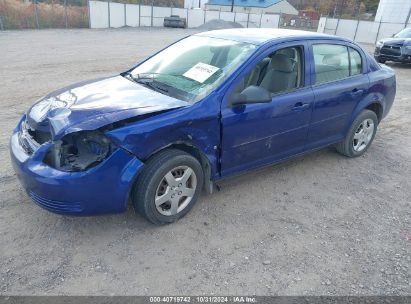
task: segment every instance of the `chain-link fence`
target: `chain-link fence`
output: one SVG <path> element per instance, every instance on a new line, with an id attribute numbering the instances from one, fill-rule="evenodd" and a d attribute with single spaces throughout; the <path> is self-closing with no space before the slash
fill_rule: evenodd
<path id="1" fill-rule="evenodd" d="M 174 15 L 186 20 L 186 27 L 191 28 L 197 28 L 203 26 L 204 30 L 217 28 L 229 24 L 234 27 L 253 27 L 278 28 L 280 14 L 268 14 L 234 12 L 215 10 L 191 9 L 186 8 L 164 7 L 135 4 L 130 4 L 91 0 L 89 1 L 90 15 L 90 28 L 117 28 L 129 26 L 132 27 L 163 27 L 164 22 L 164 18 Z"/>
<path id="2" fill-rule="evenodd" d="M 351 20 L 343 19 L 338 19 L 322 17 L 320 20 L 318 28 L 318 32 L 345 37 L 360 43 L 365 43 L 374 44 L 380 39 L 390 37 L 395 34 L 408 27 L 411 27 L 411 19 L 404 23 L 399 23 L 376 21 Z"/>
<path id="3" fill-rule="evenodd" d="M 89 15 L 89 4 L 88 0 L 0 0 L 0 30 L 21 29 L 65 28 L 86 28 L 90 26 Z M 183 0 L 119 0 L 118 3 L 136 4 L 163 7 L 172 7 L 177 8 L 183 6 Z M 109 4 L 110 0 L 104 1 Z"/>
<path id="4" fill-rule="evenodd" d="M 317 31 L 319 21 L 318 19 L 314 19 L 308 16 L 304 16 L 287 14 L 280 14 L 279 27 L 282 28 L 291 29 L 302 30 L 313 31 Z"/>
<path id="5" fill-rule="evenodd" d="M 17 29 L 66 28 L 83 28 L 89 26 L 88 7 L 88 0 L 57 0 L 40 2 L 37 0 L 28 1 L 14 0 L 2 0 L 0 3 L 0 26 L 2 30 Z"/>
<path id="6" fill-rule="evenodd" d="M 294 6 L 298 11 L 314 12 L 324 17 L 334 18 L 349 19 L 373 20 L 376 14 L 380 0 L 288 0 L 288 2 Z"/>

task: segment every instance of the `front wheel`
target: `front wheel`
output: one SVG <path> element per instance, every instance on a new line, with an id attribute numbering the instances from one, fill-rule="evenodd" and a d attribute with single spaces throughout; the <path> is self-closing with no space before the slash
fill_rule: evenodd
<path id="1" fill-rule="evenodd" d="M 337 151 L 342 154 L 349 157 L 357 157 L 362 155 L 368 149 L 372 142 L 375 136 L 377 129 L 378 124 L 378 120 L 377 116 L 374 111 L 368 110 L 363 110 L 357 117 L 352 124 L 344 140 L 336 145 Z"/>
<path id="2" fill-rule="evenodd" d="M 136 211 L 150 221 L 155 224 L 161 225 L 173 222 L 184 216 L 190 210 L 197 200 L 203 186 L 203 172 L 202 167 L 198 160 L 189 154 L 180 150 L 170 149 L 159 153 L 147 161 L 145 168 L 137 180 L 133 190 L 132 200 Z"/>

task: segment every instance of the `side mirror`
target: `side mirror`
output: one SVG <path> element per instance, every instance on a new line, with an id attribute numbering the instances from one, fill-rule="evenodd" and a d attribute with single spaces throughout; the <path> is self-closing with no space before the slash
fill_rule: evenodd
<path id="1" fill-rule="evenodd" d="M 248 87 L 244 89 L 241 93 L 237 93 L 233 94 L 230 101 L 231 105 L 242 105 L 246 104 L 263 103 L 268 103 L 272 101 L 271 93 L 267 90 L 264 88 L 257 86 L 248 86 Z"/>

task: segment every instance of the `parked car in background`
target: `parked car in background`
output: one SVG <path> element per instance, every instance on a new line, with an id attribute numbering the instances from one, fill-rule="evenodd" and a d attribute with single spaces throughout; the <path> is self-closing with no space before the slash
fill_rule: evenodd
<path id="1" fill-rule="evenodd" d="M 176 15 L 172 15 L 169 17 L 164 17 L 163 27 L 167 27 L 182 28 L 186 28 L 187 26 L 186 18 L 181 18 L 180 16 Z"/>
<path id="2" fill-rule="evenodd" d="M 344 38 L 308 32 L 274 29 L 229 29 L 201 33 L 182 39 L 119 75 L 75 84 L 47 95 L 36 103 L 25 113 L 12 134 L 10 147 L 13 166 L 27 193 L 35 203 L 52 212 L 75 215 L 90 215 L 125 211 L 130 199 L 136 210 L 147 219 L 156 224 L 170 223 L 184 216 L 193 206 L 202 190 L 212 192 L 214 184 L 223 178 L 281 161 L 297 155 L 332 145 L 342 154 L 349 157 L 358 157 L 368 149 L 374 138 L 379 123 L 388 113 L 393 103 L 396 91 L 395 74 L 391 68 L 380 65 L 357 44 Z"/>
<path id="3" fill-rule="evenodd" d="M 387 61 L 391 61 L 405 63 L 411 63 L 411 28 L 406 28 L 396 34 L 391 38 L 386 38 L 378 41 L 376 45 L 374 56 L 377 61 L 381 63 L 385 63 Z"/>

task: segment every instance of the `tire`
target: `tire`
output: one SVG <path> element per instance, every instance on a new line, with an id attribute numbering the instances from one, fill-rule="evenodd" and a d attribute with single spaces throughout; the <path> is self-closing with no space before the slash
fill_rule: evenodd
<path id="1" fill-rule="evenodd" d="M 378 62 L 382 64 L 385 64 L 386 60 L 382 59 L 378 59 Z"/>
<path id="2" fill-rule="evenodd" d="M 157 225 L 161 225 L 174 222 L 187 214 L 196 202 L 203 186 L 204 177 L 202 167 L 198 160 L 189 154 L 183 151 L 175 149 L 169 149 L 160 152 L 147 161 L 145 167 L 138 178 L 134 186 L 132 194 L 132 200 L 135 210 L 141 215 L 151 222 Z"/>
<path id="3" fill-rule="evenodd" d="M 362 155 L 368 149 L 372 142 L 375 136 L 377 129 L 378 124 L 378 120 L 377 116 L 374 111 L 368 110 L 363 110 L 357 117 L 353 122 L 344 140 L 336 145 L 336 150 L 340 153 L 348 157 L 357 157 Z"/>

